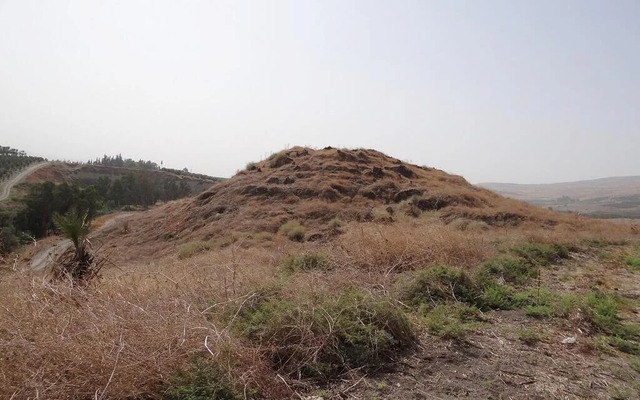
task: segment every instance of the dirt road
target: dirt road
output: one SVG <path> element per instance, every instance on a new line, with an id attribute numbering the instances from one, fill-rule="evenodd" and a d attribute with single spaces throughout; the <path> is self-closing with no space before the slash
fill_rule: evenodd
<path id="1" fill-rule="evenodd" d="M 9 198 L 10 192 L 13 187 L 19 183 L 24 179 L 30 174 L 34 171 L 52 163 L 48 162 L 42 162 L 35 164 L 31 165 L 18 173 L 5 182 L 0 184 L 0 201 L 3 201 Z"/>

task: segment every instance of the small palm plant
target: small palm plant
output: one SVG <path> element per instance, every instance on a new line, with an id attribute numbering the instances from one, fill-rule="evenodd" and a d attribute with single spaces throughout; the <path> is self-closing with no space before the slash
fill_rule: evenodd
<path id="1" fill-rule="evenodd" d="M 74 284 L 85 283 L 98 274 L 101 263 L 95 263 L 93 256 L 89 250 L 90 244 L 87 238 L 90 229 L 91 223 L 87 213 L 79 213 L 74 207 L 63 215 L 54 214 L 53 219 L 56 226 L 62 235 L 69 239 L 73 243 L 75 251 L 73 255 L 62 260 L 59 267 L 54 272 L 54 276 L 58 278 L 69 277 Z"/>

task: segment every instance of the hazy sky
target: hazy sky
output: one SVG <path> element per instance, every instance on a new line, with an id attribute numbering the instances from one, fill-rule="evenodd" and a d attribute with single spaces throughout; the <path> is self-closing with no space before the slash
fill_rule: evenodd
<path id="1" fill-rule="evenodd" d="M 288 145 L 330 146 L 373 148 L 400 159 L 460 174 L 472 182 L 493 181 L 525 183 L 555 182 L 619 175 L 640 175 L 640 1 L 516 1 L 370 1 L 212 1 L 110 1 L 0 0 L 0 145 L 10 145 L 44 157 L 85 160 L 106 154 L 161 161 L 166 165 L 224 177 Z"/>

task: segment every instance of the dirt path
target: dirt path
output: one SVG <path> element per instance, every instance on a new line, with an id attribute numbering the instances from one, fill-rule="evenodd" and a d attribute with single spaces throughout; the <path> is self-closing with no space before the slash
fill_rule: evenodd
<path id="1" fill-rule="evenodd" d="M 74 245 L 72 243 L 69 239 L 61 239 L 52 245 L 40 251 L 33 256 L 30 263 L 30 268 L 36 272 L 45 268 L 54 260 Z M 90 239 L 103 230 L 112 226 L 120 220 L 128 218 L 134 214 L 131 213 L 125 213 L 116 215 L 110 218 L 100 227 L 89 234 L 89 239 Z"/>
<path id="2" fill-rule="evenodd" d="M 30 174 L 39 169 L 50 164 L 50 162 L 43 162 L 34 164 L 19 172 L 4 183 L 0 183 L 1 190 L 0 191 L 0 201 L 3 201 L 9 198 L 10 192 L 13 187 L 19 183 L 24 179 Z"/>

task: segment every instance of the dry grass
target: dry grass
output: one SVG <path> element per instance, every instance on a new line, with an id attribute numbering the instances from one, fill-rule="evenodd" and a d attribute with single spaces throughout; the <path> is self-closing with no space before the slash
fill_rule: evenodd
<path id="1" fill-rule="evenodd" d="M 41 278 L 24 272 L 5 274 L 0 285 L 4 295 L 0 307 L 0 373 L 3 383 L 0 389 L 0 398 L 15 398 L 115 398 L 134 397 L 159 398 L 166 380 L 179 368 L 185 367 L 193 356 L 218 359 L 237 385 L 258 388 L 264 393 L 282 394 L 282 389 L 276 381 L 265 382 L 265 365 L 254 349 L 244 348 L 240 342 L 230 337 L 227 326 L 209 320 L 202 313 L 204 306 L 231 300 L 223 297 L 223 293 L 232 294 L 232 288 L 225 288 L 227 275 L 219 272 L 227 266 L 182 266 L 175 268 L 134 270 L 125 274 L 112 272 L 95 286 L 84 291 L 63 285 L 46 283 Z"/>
<path id="2" fill-rule="evenodd" d="M 281 343 L 295 347 L 311 342 L 315 349 L 326 348 L 315 339 L 343 340 L 332 331 L 324 331 L 299 343 L 269 338 L 251 341 L 231 329 L 249 300 L 274 288 L 304 314 L 286 314 L 285 322 L 320 316 L 315 311 L 338 293 L 345 293 L 356 287 L 368 296 L 394 302 L 392 289 L 400 272 L 440 265 L 471 271 L 489 258 L 527 242 L 565 245 L 569 248 L 584 246 L 585 241 L 615 243 L 638 238 L 632 225 L 617 224 L 552 213 L 472 187 L 463 180 L 440 171 L 398 163 L 379 153 L 365 150 L 344 151 L 295 149 L 256 164 L 256 170 L 247 171 L 195 198 L 173 202 L 133 217 L 126 232 L 116 224 L 104 229 L 104 251 L 118 266 L 103 269 L 103 277 L 85 290 L 46 282 L 43 276 L 26 271 L 28 257 L 7 259 L 0 273 L 0 398 L 104 399 L 109 398 L 160 398 L 177 370 L 187 368 L 193 357 L 214 361 L 241 394 L 256 389 L 263 398 L 298 398 L 295 377 L 277 375 L 297 369 L 276 369 L 269 355 L 280 354 Z M 285 222 L 295 220 L 308 229 L 307 237 L 320 236 L 317 242 L 296 242 L 276 233 Z M 316 254 L 332 268 L 296 268 L 283 272 L 282 260 Z M 309 323 L 297 331 L 295 324 L 286 331 L 287 339 L 295 338 L 295 332 L 314 332 Z M 434 204 L 430 194 L 449 204 L 436 210 L 419 208 Z M 403 191 L 418 187 L 425 192 L 418 201 Z M 240 239 L 215 241 L 231 231 L 243 232 Z M 264 185 L 266 177 L 278 177 L 280 184 Z M 406 206 L 415 208 L 415 217 L 402 212 Z M 193 242 L 194 250 L 186 246 L 180 258 L 181 244 Z M 327 315 L 332 318 L 342 315 L 340 307 Z M 306 352 L 302 360 L 311 359 L 315 352 Z M 391 182 L 395 187 L 391 193 L 384 192 Z M 270 167 L 275 159 L 283 165 Z M 283 184 L 286 177 L 296 182 Z"/>
<path id="3" fill-rule="evenodd" d="M 351 223 L 340 228 L 345 232 L 330 243 L 296 243 L 276 235 L 272 241 L 239 242 L 180 260 L 174 255 L 146 263 L 134 262 L 106 270 L 102 279 L 86 290 L 45 282 L 41 276 L 22 271 L 2 270 L 0 286 L 3 297 L 0 303 L 0 376 L 3 382 L 0 397 L 88 398 L 161 397 L 164 385 L 177 369 L 185 367 L 193 355 L 218 360 L 231 380 L 240 388 L 256 388 L 266 397 L 285 397 L 292 393 L 270 367 L 262 345 L 248 344 L 232 333 L 228 320 L 221 318 L 222 310 L 241 306 L 245 298 L 263 287 L 284 287 L 291 298 L 320 299 L 337 291 L 356 286 L 371 290 L 392 285 L 397 272 L 438 264 L 472 268 L 493 255 L 501 248 L 528 241 L 576 244 L 588 239 L 612 241 L 623 237 L 619 227 L 597 221 L 586 223 L 590 230 L 578 231 L 566 227 L 544 228 L 492 229 L 478 234 L 442 224 L 426 224 L 409 219 L 393 224 Z M 286 257 L 313 253 L 325 255 L 334 268 L 330 270 L 303 270 L 290 276 L 281 275 L 279 265 Z M 135 260 L 135 251 L 132 247 L 127 254 Z"/>

